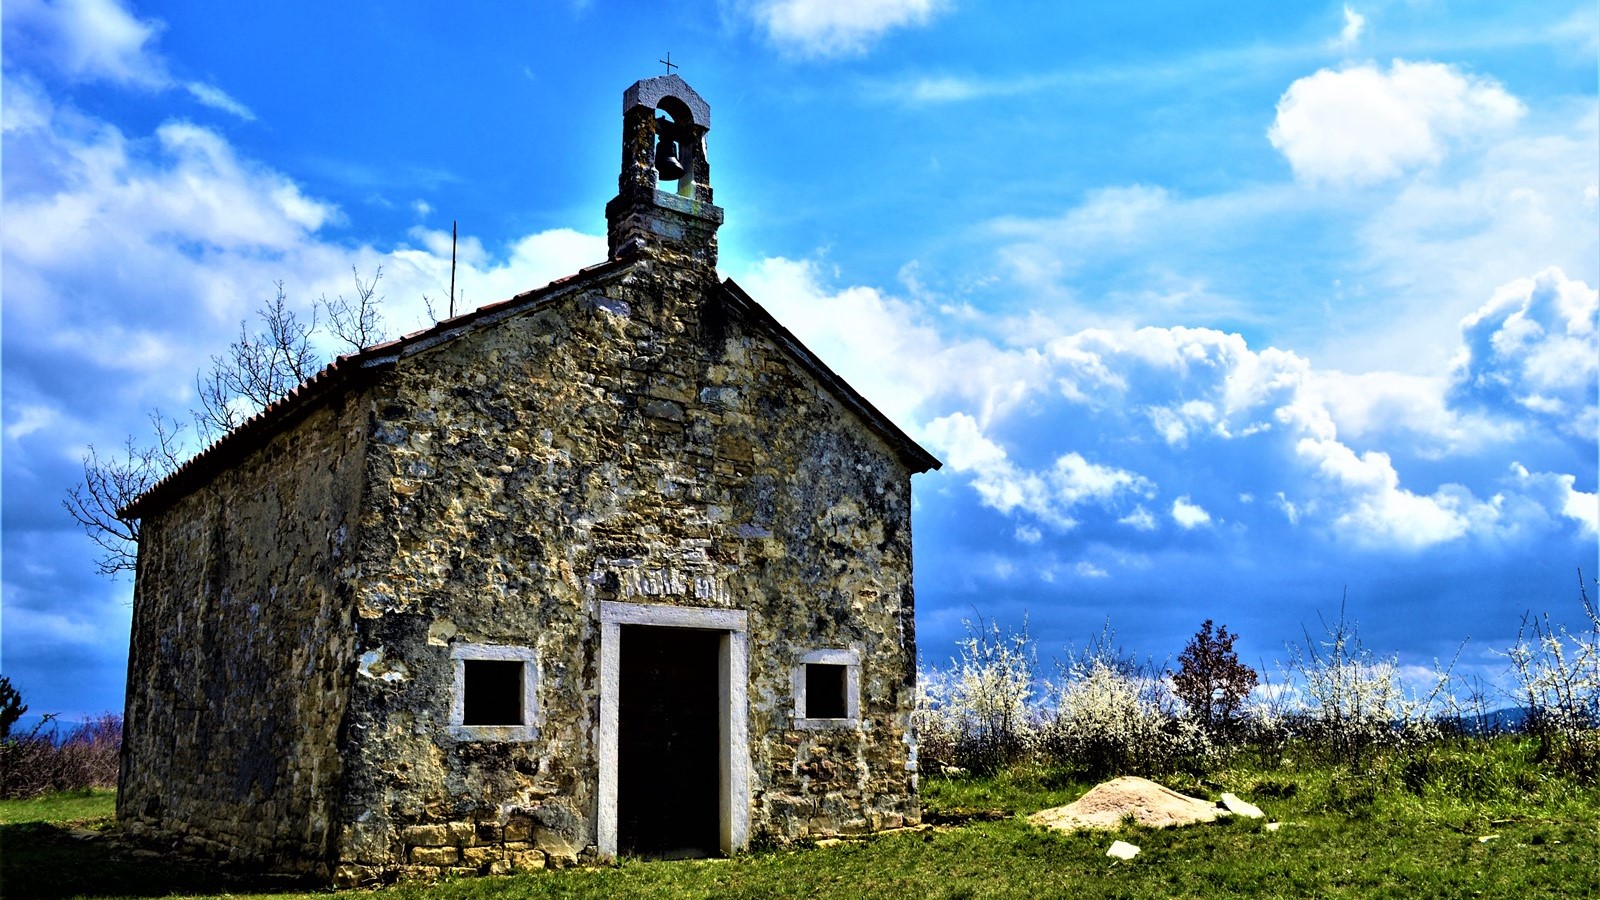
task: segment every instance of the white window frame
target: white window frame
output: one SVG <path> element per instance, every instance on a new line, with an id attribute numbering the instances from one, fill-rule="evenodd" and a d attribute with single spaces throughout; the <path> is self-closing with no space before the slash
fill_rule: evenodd
<path id="1" fill-rule="evenodd" d="M 824 649 L 811 651 L 803 655 L 794 669 L 793 678 L 794 707 L 793 714 L 793 727 L 800 730 L 821 730 L 859 727 L 861 721 L 860 712 L 860 652 L 856 648 L 844 649 Z M 841 665 L 846 667 L 846 681 L 845 690 L 846 716 L 842 718 L 807 718 L 806 671 L 809 664 Z"/>
<path id="2" fill-rule="evenodd" d="M 456 740 L 514 742 L 531 741 L 537 739 L 539 722 L 538 695 L 538 653 L 531 647 L 485 644 L 455 644 L 450 652 L 454 672 L 449 727 L 449 732 Z M 466 665 L 467 661 L 519 661 L 523 663 L 522 707 L 522 725 L 464 725 Z"/>

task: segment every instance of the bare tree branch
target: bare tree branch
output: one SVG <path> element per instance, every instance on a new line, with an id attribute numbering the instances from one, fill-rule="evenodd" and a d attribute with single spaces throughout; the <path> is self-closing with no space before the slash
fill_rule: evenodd
<path id="1" fill-rule="evenodd" d="M 335 301 L 330 301 L 324 296 L 318 302 L 327 314 L 329 331 L 343 342 L 351 353 L 386 340 L 384 324 L 378 308 L 384 298 L 376 293 L 377 284 L 382 279 L 382 266 L 378 267 L 371 280 L 364 282 L 355 266 L 352 266 L 356 297 L 354 301 L 347 300 L 341 293 Z"/>
<path id="2" fill-rule="evenodd" d="M 96 565 L 98 573 L 112 576 L 135 568 L 140 521 L 122 514 L 126 506 L 177 468 L 181 461 L 178 437 L 184 426 L 156 411 L 150 416 L 156 442 L 148 446 L 140 446 L 131 435 L 127 438 L 121 455 L 102 457 L 91 444 L 83 459 L 84 479 L 69 490 L 63 504 L 67 511 L 102 551 Z"/>
<path id="3" fill-rule="evenodd" d="M 315 374 L 322 364 L 311 344 L 311 338 L 317 326 L 315 312 L 309 324 L 302 324 L 288 307 L 283 284 L 280 280 L 274 301 L 256 313 L 266 328 L 251 336 L 244 321 L 240 323 L 240 336 L 223 355 L 213 355 L 209 372 L 197 374 L 196 384 L 202 406 L 193 413 L 203 439 L 213 440 L 226 434 L 260 411 L 285 396 L 297 386 Z"/>
<path id="4" fill-rule="evenodd" d="M 317 309 L 325 311 L 328 331 L 354 351 L 385 340 L 377 285 L 382 277 L 381 268 L 367 281 L 352 267 L 355 284 L 355 300 L 321 298 L 313 306 L 310 322 L 302 322 L 289 307 L 283 283 L 279 281 L 274 299 L 256 312 L 261 327 L 252 334 L 247 321 L 240 321 L 239 336 L 223 353 L 211 356 L 209 367 L 195 373 L 199 407 L 190 411 L 199 441 L 217 441 L 315 375 L 324 363 L 312 345 L 319 326 Z M 62 505 L 103 552 L 96 564 L 99 573 L 112 576 L 135 568 L 140 526 L 139 519 L 122 514 L 127 506 L 180 466 L 186 456 L 182 424 L 156 411 L 150 415 L 154 443 L 143 443 L 130 435 L 119 453 L 102 455 L 92 445 L 83 459 L 83 479 L 68 490 Z"/>

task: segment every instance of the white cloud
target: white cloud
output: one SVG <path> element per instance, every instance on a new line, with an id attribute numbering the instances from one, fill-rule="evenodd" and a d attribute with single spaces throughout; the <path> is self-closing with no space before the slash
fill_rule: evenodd
<path id="1" fill-rule="evenodd" d="M 1492 524 L 1492 508 L 1462 496 L 1462 491 L 1442 488 L 1432 496 L 1422 496 L 1400 487 L 1400 476 L 1386 452 L 1370 451 L 1359 454 L 1341 442 L 1308 438 L 1297 441 L 1296 451 L 1312 467 L 1323 488 L 1334 491 L 1339 510 L 1331 524 L 1335 532 L 1358 545 L 1372 548 L 1391 547 L 1416 550 L 1465 536 L 1473 523 L 1472 514 L 1477 513 L 1486 524 Z"/>
<path id="2" fill-rule="evenodd" d="M 218 131 L 183 121 L 168 121 L 146 135 L 131 135 L 68 106 L 56 106 L 34 80 L 6 75 L 3 91 L 4 155 L 9 160 L 29 159 L 30 165 L 4 167 L 6 210 L 0 224 L 7 326 L 32 335 L 31 347 L 58 369 L 106 375 L 91 409 L 61 394 L 101 375 L 83 373 L 72 379 L 11 377 L 21 364 L 8 357 L 6 437 L 56 441 L 68 457 L 83 444 L 107 445 L 143 428 L 143 411 L 153 406 L 180 411 L 191 405 L 192 374 L 283 281 L 293 309 L 306 316 L 315 297 L 349 292 L 352 264 L 369 278 L 381 267 L 386 319 L 392 336 L 425 324 L 422 297 L 430 294 L 442 313 L 449 282 L 449 235 L 422 234 L 421 247 L 379 248 L 338 244 L 323 234 L 341 212 L 285 175 L 243 155 Z M 490 254 L 469 237 L 459 279 L 464 308 L 510 297 L 605 258 L 605 238 L 558 230 L 524 237 L 506 249 Z M 13 410 L 54 409 L 58 417 L 42 429 L 37 415 Z"/>
<path id="3" fill-rule="evenodd" d="M 1600 493 L 1577 490 L 1575 477 L 1568 474 L 1531 472 L 1520 463 L 1513 463 L 1510 467 L 1512 482 L 1518 492 L 1537 499 L 1536 508 L 1541 513 L 1553 513 L 1578 523 L 1584 532 L 1592 536 L 1600 533 Z"/>
<path id="4" fill-rule="evenodd" d="M 1109 507 L 1124 496 L 1151 496 L 1156 486 L 1138 473 L 1093 463 L 1074 451 L 1060 455 L 1049 469 L 1033 470 L 1013 464 L 1004 449 L 981 433 L 977 422 L 971 416 L 959 412 L 932 421 L 924 430 L 925 439 L 943 451 L 951 471 L 972 474 L 972 484 L 985 505 L 1004 513 L 1022 511 L 1062 531 L 1078 526 L 1074 512 L 1087 505 Z"/>
<path id="5" fill-rule="evenodd" d="M 1386 72 L 1370 64 L 1323 70 L 1294 82 L 1278 102 L 1276 120 L 1267 133 L 1270 141 L 1289 161 L 1298 179 L 1335 184 L 1364 184 L 1385 180 L 1408 170 L 1442 162 L 1449 145 L 1503 129 L 1517 121 L 1526 110 L 1495 80 L 1471 76 L 1443 63 L 1394 61 Z"/>
<path id="6" fill-rule="evenodd" d="M 1187 494 L 1174 500 L 1171 510 L 1172 519 L 1181 527 L 1186 530 L 1192 530 L 1198 527 L 1211 524 L 1213 518 L 1204 508 L 1192 502 Z"/>
<path id="7" fill-rule="evenodd" d="M 157 20 L 139 19 L 115 0 L 19 0 L 6 6 L 6 27 L 27 33 L 38 49 L 45 52 L 54 66 L 70 77 L 81 81 L 102 80 L 125 85 L 152 88 L 164 87 L 170 82 L 164 65 L 152 49 L 155 38 L 165 26 Z"/>
<path id="8" fill-rule="evenodd" d="M 1447 401 L 1448 379 L 1315 371 L 1304 358 L 1274 348 L 1252 351 L 1240 336 L 1206 329 L 1148 328 L 1132 330 L 1090 329 L 1048 340 L 1037 385 L 985 427 L 961 411 L 937 418 L 922 431 L 928 441 L 945 452 L 951 471 L 969 476 L 982 504 L 1003 513 L 1027 516 L 1062 530 L 1082 526 L 1090 509 L 1116 510 L 1104 521 L 1153 532 L 1159 524 L 1142 502 L 1158 495 L 1157 481 L 1148 474 L 1161 470 L 1171 522 L 1186 531 L 1216 522 L 1218 506 L 1229 506 L 1243 523 L 1266 512 L 1363 550 L 1414 551 L 1471 537 L 1500 541 L 1556 527 L 1562 518 L 1588 527 L 1589 494 L 1575 489 L 1573 476 L 1556 474 L 1502 484 L 1483 476 L 1473 457 L 1516 445 L 1520 431 L 1501 416 L 1482 412 L 1462 414 Z M 1461 475 L 1419 488 L 1408 484 L 1386 444 L 1408 457 L 1437 460 Z M 1061 435 L 1043 444 L 1002 441 L 1005 433 Z M 1051 453 L 1054 464 L 1040 469 L 1017 464 L 1016 456 Z M 1276 498 L 1262 513 L 1253 512 L 1255 495 Z M 1080 448 L 1093 442 L 1102 461 L 1090 463 Z M 1587 310 L 1582 293 L 1562 309 Z"/>
<path id="9" fill-rule="evenodd" d="M 491 253 L 473 236 L 457 241 L 457 314 L 539 287 L 606 259 L 606 238 L 566 229 L 554 229 L 522 237 L 502 254 Z M 450 283 L 451 233 L 414 227 L 410 236 L 421 244 L 421 248 L 397 248 L 389 255 L 404 262 L 425 281 L 443 287 Z M 448 313 L 448 288 L 437 288 L 427 292 L 440 317 Z"/>
<path id="10" fill-rule="evenodd" d="M 1139 531 L 1152 532 L 1158 527 L 1155 518 L 1142 504 L 1137 504 L 1129 514 L 1118 519 L 1118 524 L 1126 525 Z"/>
<path id="11" fill-rule="evenodd" d="M 160 19 L 141 18 L 117 0 L 19 0 L 7 4 L 4 24 L 9 34 L 7 43 L 25 41 L 47 66 L 79 82 L 106 82 L 124 87 L 158 91 L 181 88 L 200 103 L 250 122 L 255 116 L 247 107 L 216 86 L 197 81 L 179 82 L 170 73 L 165 60 L 155 47 L 159 36 L 166 26 Z"/>
<path id="12" fill-rule="evenodd" d="M 1073 568 L 1074 574 L 1084 578 L 1100 579 L 1108 577 L 1108 571 L 1087 561 L 1078 561 Z"/>
<path id="13" fill-rule="evenodd" d="M 1036 349 L 1005 350 L 979 338 L 948 339 L 945 334 L 946 319 L 966 320 L 969 313 L 957 310 L 938 313 L 870 287 L 853 286 L 835 290 L 823 285 L 821 267 L 814 262 L 766 258 L 734 278 L 827 364 L 894 421 L 909 430 L 928 417 L 927 404 L 935 397 L 954 398 L 983 425 L 1018 403 L 1036 388 L 1049 365 Z"/>
<path id="14" fill-rule="evenodd" d="M 14 441 L 53 426 L 61 419 L 59 411 L 48 406 L 24 403 L 9 405 L 5 411 L 8 420 L 3 429 L 4 437 Z"/>
<path id="15" fill-rule="evenodd" d="M 746 14 L 757 22 L 771 41 L 786 53 L 805 58 L 826 58 L 861 54 L 886 33 L 894 29 L 925 24 L 945 6 L 944 0 L 748 0 L 740 4 Z"/>
<path id="16" fill-rule="evenodd" d="M 1367 20 L 1364 16 L 1354 10 L 1349 4 L 1344 4 L 1343 9 L 1343 23 L 1338 43 L 1345 48 L 1351 48 L 1358 42 L 1365 30 Z"/>
<path id="17" fill-rule="evenodd" d="M 251 110 L 219 88 L 200 82 L 188 82 L 183 86 L 192 96 L 205 105 L 231 114 L 246 121 L 253 121 L 256 117 Z"/>
<path id="18" fill-rule="evenodd" d="M 1600 292 L 1554 268 L 1530 278 L 1520 279 L 1502 286 L 1486 304 L 1462 321 L 1463 349 L 1454 373 L 1459 394 L 1501 412 L 1526 417 L 1583 440 L 1592 440 L 1600 431 L 1600 409 L 1596 391 L 1600 386 L 1600 333 L 1595 322 L 1600 309 Z"/>

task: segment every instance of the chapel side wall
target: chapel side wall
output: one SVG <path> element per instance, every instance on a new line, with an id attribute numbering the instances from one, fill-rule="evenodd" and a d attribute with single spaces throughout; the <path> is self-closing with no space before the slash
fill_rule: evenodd
<path id="1" fill-rule="evenodd" d="M 739 537 L 740 559 L 732 574 L 732 594 L 746 598 L 751 621 L 750 729 L 752 752 L 752 833 L 780 839 L 873 831 L 920 822 L 911 716 L 915 701 L 915 637 L 913 607 L 910 474 L 890 448 L 764 337 L 746 332 L 729 335 L 724 360 L 710 367 L 708 382 L 720 402 L 697 412 L 719 437 L 718 478 L 723 496 L 732 497 L 728 533 Z M 860 655 L 860 718 L 856 725 L 803 728 L 796 726 L 794 676 L 807 651 L 848 649 Z"/>
<path id="2" fill-rule="evenodd" d="M 531 869 L 593 860 L 597 619 L 586 569 L 593 523 L 611 514 L 628 492 L 619 440 L 624 416 L 597 374 L 625 339 L 613 316 L 582 295 L 476 330 L 396 365 L 375 388 L 375 427 L 367 461 L 368 499 L 359 551 L 367 574 L 356 594 L 359 650 L 368 661 L 352 685 L 346 789 L 340 820 L 338 883 Z M 537 655 L 537 734 L 532 740 L 460 740 L 449 727 L 455 666 L 450 652 L 465 644 L 531 649 Z"/>
<path id="3" fill-rule="evenodd" d="M 367 465 L 369 507 L 361 528 L 363 580 L 357 598 L 361 670 L 353 686 L 338 881 L 493 872 L 593 860 L 597 816 L 599 603 L 613 600 L 749 610 L 752 831 L 782 838 L 889 827 L 918 816 L 908 734 L 915 656 L 910 617 L 909 475 L 887 447 L 758 332 L 719 306 L 703 317 L 700 298 L 722 290 L 699 269 L 646 262 L 531 311 L 476 330 L 401 363 L 374 388 L 375 425 Z M 462 741 L 449 730 L 453 648 L 466 644 L 531 647 L 538 665 L 538 735 L 527 741 Z M 807 732 L 793 728 L 793 671 L 804 651 L 846 647 L 862 653 L 862 726 Z"/>
<path id="4" fill-rule="evenodd" d="M 358 393 L 316 409 L 223 472 L 142 521 L 135 593 L 118 817 L 129 836 L 252 867 L 327 876 L 331 819 L 339 792 L 342 766 L 338 739 L 355 662 L 350 595 L 368 412 Z"/>

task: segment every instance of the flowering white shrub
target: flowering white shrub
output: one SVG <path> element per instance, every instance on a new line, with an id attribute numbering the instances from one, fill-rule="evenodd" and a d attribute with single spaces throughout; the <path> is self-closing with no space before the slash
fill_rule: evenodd
<path id="1" fill-rule="evenodd" d="M 1037 658 L 1035 646 L 1028 634 L 1026 620 L 1017 632 L 980 621 L 963 621 L 968 636 L 958 643 L 958 653 L 947 670 L 925 669 L 919 680 L 918 712 L 919 754 L 934 762 L 987 771 L 1018 760 L 1026 753 L 1032 734 Z"/>
<path id="2" fill-rule="evenodd" d="M 1548 615 L 1524 617 L 1515 645 L 1508 652 L 1519 701 L 1528 717 L 1525 728 L 1539 737 L 1543 757 L 1557 757 L 1569 768 L 1591 776 L 1600 775 L 1600 610 L 1587 594 L 1580 571 L 1579 580 L 1580 603 L 1589 629 L 1575 633 L 1564 626 L 1553 626 Z"/>
<path id="3" fill-rule="evenodd" d="M 1362 645 L 1356 623 L 1346 617 L 1342 604 L 1338 621 L 1324 624 L 1324 636 L 1315 640 L 1307 632 L 1304 644 L 1288 644 L 1289 659 L 1285 671 L 1286 690 L 1278 696 L 1276 713 L 1297 736 L 1308 738 L 1310 748 L 1324 752 L 1335 762 L 1358 764 L 1377 750 L 1428 741 L 1440 736 L 1439 721 L 1459 713 L 1459 705 L 1450 690 L 1452 665 L 1436 669 L 1431 687 L 1422 693 L 1406 692 L 1396 656 L 1380 657 Z"/>
<path id="4" fill-rule="evenodd" d="M 1092 658 L 1063 669 L 1064 680 L 1058 692 L 1056 715 L 1039 733 L 1039 752 L 1051 762 L 1068 765 L 1095 776 L 1127 774 L 1157 775 L 1180 767 L 1200 771 L 1213 759 L 1215 751 L 1204 729 L 1192 718 L 1174 715 L 1165 682 L 1122 669 L 1103 659 Z"/>

